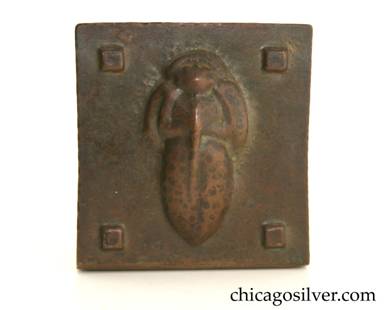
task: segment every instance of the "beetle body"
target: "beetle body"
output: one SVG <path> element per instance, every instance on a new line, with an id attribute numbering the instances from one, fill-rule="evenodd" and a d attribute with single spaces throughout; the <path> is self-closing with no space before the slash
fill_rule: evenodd
<path id="1" fill-rule="evenodd" d="M 169 68 L 168 79 L 160 85 L 151 98 L 147 114 L 146 127 L 153 140 L 160 145 L 163 152 L 162 187 L 163 199 L 167 215 L 174 228 L 185 240 L 194 245 L 202 243 L 217 231 L 224 215 L 230 205 L 233 189 L 233 165 L 230 153 L 244 143 L 247 135 L 247 119 L 245 102 L 239 89 L 224 65 L 216 56 L 206 52 L 194 53 L 177 59 Z"/>

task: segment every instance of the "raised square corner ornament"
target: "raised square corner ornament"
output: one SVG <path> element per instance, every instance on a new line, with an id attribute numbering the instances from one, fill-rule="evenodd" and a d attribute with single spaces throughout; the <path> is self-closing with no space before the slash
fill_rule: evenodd
<path id="1" fill-rule="evenodd" d="M 307 146 L 312 28 L 308 25 L 261 24 L 167 23 L 98 23 L 77 25 L 76 33 L 79 163 L 78 229 L 77 265 L 79 269 L 92 270 L 170 269 L 244 268 L 291 267 L 309 264 L 307 193 Z"/>

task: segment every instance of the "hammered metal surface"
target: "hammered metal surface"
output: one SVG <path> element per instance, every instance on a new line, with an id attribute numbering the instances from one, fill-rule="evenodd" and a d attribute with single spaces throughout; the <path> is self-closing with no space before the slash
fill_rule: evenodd
<path id="1" fill-rule="evenodd" d="M 79 24 L 76 30 L 79 153 L 78 244 L 78 267 L 82 269 L 165 269 L 289 267 L 309 264 L 307 200 L 307 141 L 312 28 L 306 25 L 260 24 L 215 24 L 123 23 L 119 24 Z"/>

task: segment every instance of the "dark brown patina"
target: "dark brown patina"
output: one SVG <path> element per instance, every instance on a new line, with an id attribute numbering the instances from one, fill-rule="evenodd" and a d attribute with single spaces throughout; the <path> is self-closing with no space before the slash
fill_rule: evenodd
<path id="1" fill-rule="evenodd" d="M 287 267 L 307 264 L 309 260 L 307 205 L 307 144 L 311 43 L 312 29 L 306 25 L 241 24 L 215 24 L 124 23 L 120 24 L 81 24 L 76 30 L 78 93 L 79 169 L 78 267 L 82 269 L 153 269 Z"/>

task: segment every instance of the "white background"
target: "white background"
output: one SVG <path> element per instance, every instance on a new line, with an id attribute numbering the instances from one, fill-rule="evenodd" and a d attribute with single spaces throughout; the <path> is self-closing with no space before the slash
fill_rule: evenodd
<path id="1" fill-rule="evenodd" d="M 0 205 L 1 209 L 0 276 L 0 309 L 251 309 L 274 308 L 270 304 L 251 302 L 235 303 L 230 301 L 229 294 L 240 286 L 257 290 L 294 290 L 309 286 L 314 290 L 375 290 L 377 303 L 301 303 L 285 304 L 279 308 L 314 308 L 383 309 L 383 282 L 384 134 L 384 29 L 382 1 L 254 1 L 139 1 L 2 1 L 0 5 L 0 142 Z M 274 270 L 174 271 L 140 272 L 78 272 L 75 266 L 77 182 L 77 148 L 74 29 L 77 23 L 105 21 L 254 22 L 309 23 L 314 27 L 309 153 L 309 181 L 311 264 L 306 268 Z"/>

